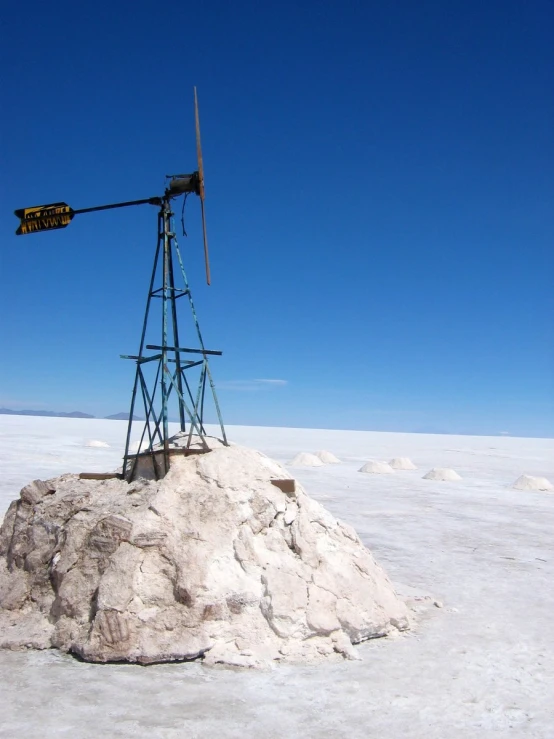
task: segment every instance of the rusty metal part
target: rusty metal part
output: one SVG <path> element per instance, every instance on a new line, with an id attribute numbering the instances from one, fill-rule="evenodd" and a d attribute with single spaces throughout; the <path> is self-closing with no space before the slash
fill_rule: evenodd
<path id="1" fill-rule="evenodd" d="M 296 491 L 295 484 L 295 479 L 272 479 L 270 483 L 279 488 L 282 492 L 287 493 L 293 493 Z"/>
<path id="2" fill-rule="evenodd" d="M 123 475 L 120 473 L 101 473 L 87 472 L 83 472 L 78 475 L 80 479 L 96 480 L 119 479 L 123 479 Z"/>

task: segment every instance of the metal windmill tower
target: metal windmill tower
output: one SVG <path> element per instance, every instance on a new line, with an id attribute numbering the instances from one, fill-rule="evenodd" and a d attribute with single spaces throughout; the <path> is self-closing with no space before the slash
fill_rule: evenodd
<path id="1" fill-rule="evenodd" d="M 21 219 L 18 235 L 66 227 L 76 214 L 144 204 L 158 206 L 157 243 L 147 298 L 138 354 L 121 356 L 135 362 L 136 366 L 121 476 L 130 481 L 140 473 L 160 479 L 170 468 L 171 456 L 175 454 L 195 454 L 209 451 L 204 422 L 206 395 L 211 394 L 224 444 L 227 440 L 208 359 L 212 355 L 222 355 L 220 351 L 208 350 L 205 346 L 173 225 L 172 201 L 182 196 L 186 199 L 191 192 L 200 197 L 207 285 L 211 282 L 204 205 L 204 181 L 197 94 L 194 87 L 195 120 L 198 169 L 191 173 L 171 176 L 163 195 L 144 199 L 74 210 L 64 202 L 16 210 L 15 214 Z M 193 326 L 192 341 L 187 337 L 182 347 L 178 317 L 183 300 L 187 303 Z M 137 450 L 131 450 L 131 438 L 135 412 L 140 408 L 145 416 Z M 170 442 L 169 413 L 172 406 L 176 409 L 181 434 L 176 445 Z M 161 336 L 159 318 L 154 307 L 155 300 L 161 303 Z M 146 343 L 154 326 L 158 340 L 154 343 Z"/>

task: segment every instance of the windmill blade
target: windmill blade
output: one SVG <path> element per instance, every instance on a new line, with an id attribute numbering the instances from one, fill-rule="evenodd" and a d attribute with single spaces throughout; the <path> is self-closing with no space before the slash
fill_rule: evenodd
<path id="1" fill-rule="evenodd" d="M 204 180 L 203 163 L 201 145 L 200 127 L 197 92 L 197 88 L 194 87 L 195 120 L 196 132 L 196 142 L 198 166 L 199 182 L 199 195 L 202 201 L 204 200 Z"/>
<path id="2" fill-rule="evenodd" d="M 194 88 L 195 119 L 196 131 L 196 139 L 198 170 L 198 192 L 201 203 L 202 226 L 203 232 L 204 250 L 207 285 L 211 285 L 211 281 L 208 246 L 206 226 L 204 201 L 205 197 L 203 164 L 201 144 L 198 104 L 197 91 L 195 86 Z"/>
<path id="3" fill-rule="evenodd" d="M 203 232 L 204 248 L 205 264 L 207 285 L 211 285 L 211 277 L 210 268 L 208 247 L 206 227 L 205 218 L 204 199 L 202 197 L 201 202 L 201 211 Z"/>

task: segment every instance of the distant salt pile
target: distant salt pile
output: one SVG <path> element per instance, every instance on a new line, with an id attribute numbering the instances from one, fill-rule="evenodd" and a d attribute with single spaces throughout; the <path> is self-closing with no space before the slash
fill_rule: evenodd
<path id="1" fill-rule="evenodd" d="M 448 468 L 432 468 L 427 474 L 423 476 L 423 479 L 445 481 L 457 481 L 462 479 L 458 473 L 452 469 Z"/>
<path id="2" fill-rule="evenodd" d="M 401 470 L 416 470 L 417 466 L 408 458 L 394 458 L 389 462 L 389 466 L 394 469 Z"/>
<path id="3" fill-rule="evenodd" d="M 394 474 L 394 471 L 390 465 L 384 462 L 374 461 L 369 461 L 360 468 L 359 472 L 365 473 L 376 474 Z"/>
<path id="4" fill-rule="evenodd" d="M 321 466 L 325 463 L 317 456 L 310 453 L 303 452 L 296 455 L 289 463 L 292 466 L 309 466 L 314 467 Z"/>
<path id="5" fill-rule="evenodd" d="M 86 447 L 97 448 L 109 448 L 110 445 L 104 441 L 98 440 L 88 440 L 85 445 Z"/>
<path id="6" fill-rule="evenodd" d="M 341 460 L 336 457 L 335 455 L 328 451 L 324 450 L 319 451 L 315 452 L 315 456 L 319 458 L 324 464 L 340 464 Z"/>
<path id="7" fill-rule="evenodd" d="M 554 485 L 546 478 L 527 475 L 523 474 L 515 481 L 512 487 L 518 490 L 554 491 Z"/>

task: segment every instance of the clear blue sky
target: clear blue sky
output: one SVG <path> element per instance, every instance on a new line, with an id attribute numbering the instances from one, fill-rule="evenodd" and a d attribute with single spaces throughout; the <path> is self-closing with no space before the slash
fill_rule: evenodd
<path id="1" fill-rule="evenodd" d="M 199 86 L 213 286 L 204 286 L 197 202 L 188 207 L 189 238 L 185 245 L 186 262 L 207 345 L 225 351 L 212 365 L 227 423 L 367 429 L 554 435 L 554 281 L 553 6 L 551 0 L 474 0 L 374 2 L 330 1 L 156 3 L 150 2 L 29 2 L 4 6 L 2 22 L 2 227 L 0 405 L 108 414 L 128 409 L 133 367 L 118 354 L 136 352 L 155 241 L 156 217 L 153 206 L 76 217 L 66 230 L 16 238 L 14 208 L 65 200 L 76 208 L 161 194 L 165 173 L 195 170 L 192 86 Z"/>

